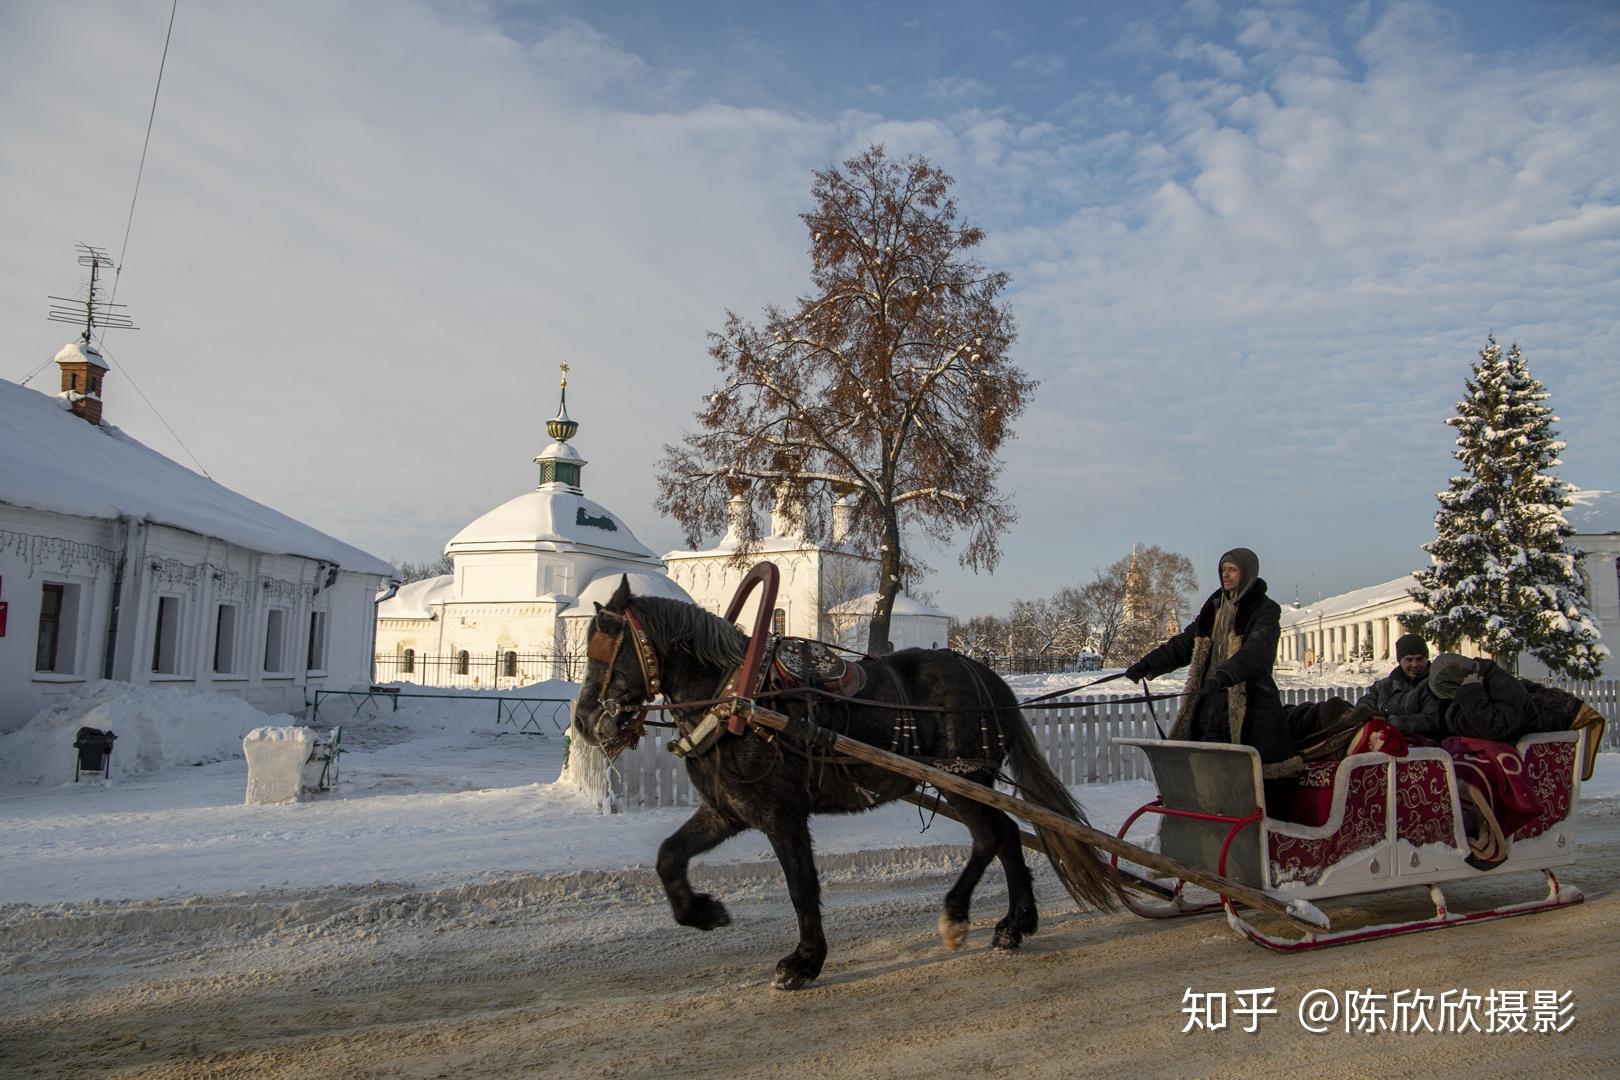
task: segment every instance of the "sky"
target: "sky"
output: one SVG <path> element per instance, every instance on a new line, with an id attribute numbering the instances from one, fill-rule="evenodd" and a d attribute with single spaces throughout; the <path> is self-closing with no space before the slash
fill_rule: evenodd
<path id="1" fill-rule="evenodd" d="M 982 262 L 1007 273 L 1020 336 L 1011 356 L 1040 386 L 1002 460 L 1018 513 L 994 575 L 962 571 L 949 541 L 919 539 L 934 602 L 964 618 L 1082 582 L 1139 542 L 1186 553 L 1213 589 L 1218 554 L 1240 544 L 1257 550 L 1274 597 L 1311 599 L 1392 579 L 1423 565 L 1438 493 L 1454 471 L 1449 416 L 1487 333 L 1521 345 L 1561 419 L 1564 479 L 1584 488 L 1620 489 L 1620 389 L 1612 377 L 1620 336 L 1620 9 L 1604 2 L 999 4 L 903 3 L 179 2 L 137 199 L 136 182 L 170 11 L 168 0 L 0 4 L 0 377 L 22 381 L 74 333 L 46 320 L 47 299 L 82 287 L 74 244 L 98 244 L 122 262 L 116 292 L 141 330 L 108 332 L 107 420 L 233 488 L 386 559 L 429 560 L 471 519 L 532 487 L 564 360 L 586 494 L 615 511 L 656 552 L 685 546 L 678 525 L 653 510 L 660 447 L 679 440 L 716 377 L 705 334 L 806 292 L 810 175 L 881 141 L 892 154 L 924 154 L 954 177 L 960 217 L 985 229 Z M 54 366 L 29 384 L 54 392 Z"/>

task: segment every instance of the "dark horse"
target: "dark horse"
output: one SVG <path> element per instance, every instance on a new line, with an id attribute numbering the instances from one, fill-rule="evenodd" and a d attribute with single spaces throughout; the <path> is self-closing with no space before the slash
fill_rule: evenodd
<path id="1" fill-rule="evenodd" d="M 799 922 L 799 945 L 776 965 L 774 986 L 794 990 L 819 976 L 828 949 L 821 925 L 819 885 L 808 822 L 811 813 L 860 811 L 901 798 L 918 787 L 916 782 L 880 767 L 831 756 L 783 735 L 769 739 L 747 732 L 723 735 L 709 748 L 686 756 L 688 773 L 704 802 L 659 849 L 657 868 L 678 924 L 708 931 L 730 922 L 725 905 L 710 895 L 694 892 L 687 877 L 690 860 L 750 827 L 766 834 L 782 867 Z M 1080 822 L 1084 814 L 1045 761 L 1006 684 L 987 667 L 948 650 L 910 650 L 860 661 L 867 677 L 860 703 L 811 702 L 806 694 L 774 696 L 761 704 L 798 718 L 813 708 L 815 723 L 852 738 L 950 769 L 980 783 L 991 784 L 1005 761 L 1023 798 Z M 612 752 L 639 731 L 638 713 L 655 695 L 644 672 L 652 671 L 682 733 L 693 731 L 706 707 L 682 710 L 679 703 L 712 700 L 743 660 L 749 637 L 732 624 L 689 603 L 654 597 L 633 597 L 623 583 L 590 624 L 591 655 L 576 704 L 575 724 L 582 739 Z M 1016 823 L 1000 810 L 948 793 L 945 798 L 973 835 L 970 859 L 945 898 L 938 926 L 947 947 L 958 948 L 967 934 L 971 895 L 991 858 L 1000 858 L 1009 887 L 1009 911 L 995 928 L 993 946 L 1012 950 L 1038 926 L 1036 902 Z M 1080 903 L 1108 909 L 1115 899 L 1108 870 L 1090 847 L 1062 835 L 1044 831 L 1040 837 L 1066 890 Z M 645 648 L 655 654 L 650 662 L 637 653 Z"/>

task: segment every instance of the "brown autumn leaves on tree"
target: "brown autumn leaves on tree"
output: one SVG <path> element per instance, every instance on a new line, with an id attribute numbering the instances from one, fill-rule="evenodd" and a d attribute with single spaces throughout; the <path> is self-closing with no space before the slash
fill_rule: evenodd
<path id="1" fill-rule="evenodd" d="M 848 545 L 879 559 L 878 597 L 869 634 L 868 651 L 885 651 L 892 604 L 914 562 L 906 553 L 906 533 L 918 529 L 942 542 L 966 532 L 959 561 L 974 570 L 994 568 L 999 557 L 999 537 L 1017 518 L 1009 498 L 999 488 L 1000 452 L 1035 385 L 1007 356 L 1016 336 L 1013 318 L 1002 298 L 1008 275 L 986 270 L 970 253 L 984 239 L 980 229 L 958 222 L 949 177 L 921 156 L 892 161 L 878 145 L 836 167 L 814 173 L 812 210 L 801 216 L 810 234 L 812 292 L 787 309 L 769 305 L 759 325 L 728 310 L 725 330 L 709 335 L 721 382 L 695 417 L 700 428 L 664 450 L 658 507 L 681 523 L 690 544 L 727 527 L 729 499 L 740 497 L 754 510 L 773 503 L 812 540 L 826 539 L 835 498 L 850 507 Z M 758 549 L 758 514 L 745 520 L 739 561 Z"/>

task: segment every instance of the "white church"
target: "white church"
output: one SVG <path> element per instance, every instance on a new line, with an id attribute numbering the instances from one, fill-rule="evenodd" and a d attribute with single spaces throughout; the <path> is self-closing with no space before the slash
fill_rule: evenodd
<path id="1" fill-rule="evenodd" d="M 545 426 L 552 442 L 533 459 L 539 470 L 538 486 L 489 511 L 458 532 L 443 549 L 453 565 L 452 573 L 405 584 L 377 610 L 377 679 L 443 686 L 481 687 L 522 685 L 549 678 L 577 679 L 583 671 L 587 627 L 597 602 L 605 602 L 626 575 L 633 594 L 666 597 L 696 603 L 717 615 L 724 612 L 748 566 L 763 559 L 775 562 L 783 575 L 771 622 L 774 633 L 834 640 L 862 650 L 875 596 L 876 561 L 846 548 L 838 531 L 844 508 L 835 510 L 833 542 L 814 545 L 773 514 L 771 533 L 745 566 L 733 565 L 745 501 L 734 499 L 732 528 L 712 549 L 669 551 L 660 558 L 642 544 L 621 517 L 585 496 L 581 481 L 586 460 L 570 442 L 581 428 L 566 412 L 567 365 L 563 365 L 562 394 L 558 412 Z M 896 647 L 945 645 L 947 614 L 902 595 L 896 602 L 890 637 Z M 758 607 L 753 598 L 738 621 L 751 626 Z"/>

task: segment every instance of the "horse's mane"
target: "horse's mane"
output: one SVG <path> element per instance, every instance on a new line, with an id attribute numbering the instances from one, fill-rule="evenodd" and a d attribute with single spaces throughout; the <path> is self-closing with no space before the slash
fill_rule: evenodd
<path id="1" fill-rule="evenodd" d="M 749 637 L 734 625 L 694 604 L 662 597 L 635 596 L 632 604 L 657 644 L 667 650 L 680 650 L 700 663 L 718 668 L 734 667 L 742 663 Z"/>

